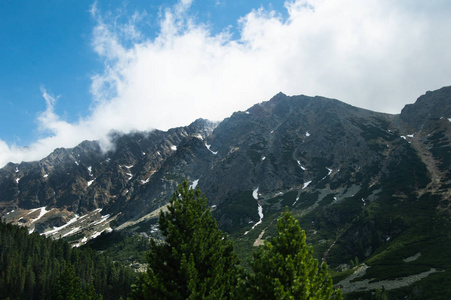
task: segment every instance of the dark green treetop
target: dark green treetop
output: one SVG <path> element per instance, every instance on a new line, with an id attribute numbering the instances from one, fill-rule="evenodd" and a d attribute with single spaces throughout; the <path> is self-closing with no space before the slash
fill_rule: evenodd
<path id="1" fill-rule="evenodd" d="M 340 290 L 334 291 L 332 280 L 327 270 L 327 265 L 323 262 L 318 269 L 318 259 L 313 258 L 313 248 L 307 245 L 305 232 L 301 229 L 297 220 L 286 210 L 278 220 L 277 229 L 277 236 L 273 237 L 270 241 L 265 241 L 264 245 L 260 247 L 254 252 L 253 259 L 250 263 L 253 273 L 248 275 L 245 294 L 248 299 L 330 299 L 333 293 L 335 299 L 342 299 Z"/>
<path id="2" fill-rule="evenodd" d="M 135 288 L 132 297 L 138 299 L 228 299 L 233 298 L 238 278 L 238 259 L 234 251 L 232 242 L 218 229 L 217 222 L 212 216 L 205 197 L 199 189 L 191 190 L 186 179 L 177 189 L 170 200 L 167 212 L 160 211 L 159 228 L 165 238 L 165 242 L 152 241 L 150 251 L 148 255 L 148 270 L 143 275 L 139 283 Z"/>

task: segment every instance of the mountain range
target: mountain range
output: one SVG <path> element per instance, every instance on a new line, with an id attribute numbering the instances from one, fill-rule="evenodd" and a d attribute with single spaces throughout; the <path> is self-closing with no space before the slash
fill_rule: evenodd
<path id="1" fill-rule="evenodd" d="M 77 247 L 101 236 L 106 239 L 109 231 L 158 237 L 157 222 L 158 212 L 164 208 L 177 185 L 186 178 L 193 188 L 199 187 L 206 196 L 221 229 L 229 233 L 243 261 L 253 248 L 275 234 L 276 220 L 287 207 L 299 221 L 315 251 L 315 255 L 328 263 L 344 293 L 356 298 L 382 288 L 396 298 L 403 296 L 441 298 L 448 290 L 442 286 L 451 279 L 450 231 L 451 157 L 451 86 L 421 95 L 414 104 L 406 105 L 400 114 L 386 114 L 354 107 L 334 99 L 319 97 L 276 95 L 271 99 L 234 114 L 217 124 L 200 118 L 187 126 L 163 131 L 111 133 L 112 149 L 104 150 L 97 141 L 85 141 L 71 149 L 58 149 L 40 161 L 8 164 L 0 170 L 0 213 L 2 221 L 28 227 L 32 231 L 54 238 L 64 238 Z"/>

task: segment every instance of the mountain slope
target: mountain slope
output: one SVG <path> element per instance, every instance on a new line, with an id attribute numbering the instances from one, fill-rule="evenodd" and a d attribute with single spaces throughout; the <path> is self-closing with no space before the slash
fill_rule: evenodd
<path id="1" fill-rule="evenodd" d="M 337 281 L 347 277 L 360 262 L 365 262 L 365 276 L 346 281 L 344 291 L 348 293 L 366 292 L 357 287 L 371 278 L 393 288 L 392 295 L 413 297 L 413 291 L 424 298 L 430 290 L 424 287 L 431 283 L 437 284 L 450 276 L 451 258 L 442 248 L 450 244 L 449 230 L 451 183 L 451 86 L 421 96 L 415 104 L 407 105 L 399 115 L 383 114 L 354 107 L 333 99 L 318 97 L 276 95 L 271 100 L 257 104 L 243 112 L 237 112 L 217 125 L 201 119 L 188 126 L 163 132 L 157 131 L 113 136 L 114 151 L 102 153 L 97 142 L 85 142 L 73 149 L 58 149 L 41 162 L 10 164 L 0 170 L 0 208 L 3 220 L 28 226 L 32 230 L 56 237 L 62 236 L 79 245 L 113 227 L 124 232 L 141 232 L 145 235 L 158 235 L 155 225 L 159 209 L 164 207 L 176 185 L 185 178 L 204 192 L 221 227 L 231 235 L 242 258 L 256 245 L 275 233 L 275 220 L 287 206 L 298 218 L 318 256 L 326 260 L 332 268 L 337 270 Z M 391 283 L 395 277 L 410 283 L 407 287 Z"/>

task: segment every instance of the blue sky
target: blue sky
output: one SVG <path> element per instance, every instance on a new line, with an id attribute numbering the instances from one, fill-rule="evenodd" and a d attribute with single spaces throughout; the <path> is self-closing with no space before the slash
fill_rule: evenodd
<path id="1" fill-rule="evenodd" d="M 59 97 L 55 112 L 69 122 L 75 122 L 82 116 L 89 114 L 91 98 L 90 90 L 91 76 L 102 71 L 103 62 L 91 47 L 92 31 L 97 22 L 90 12 L 95 1 L 74 0 L 26 1 L 0 1 L 0 35 L 1 39 L 0 54 L 0 129 L 0 139 L 11 145 L 25 146 L 48 133 L 38 131 L 36 121 L 37 114 L 45 110 L 45 103 L 40 90 L 44 88 Z M 236 29 L 238 18 L 259 7 L 276 8 L 283 14 L 283 1 L 274 2 L 268 1 L 232 1 L 228 4 L 210 0 L 195 1 L 190 9 L 195 18 L 211 26 L 213 32 L 218 32 L 229 26 Z M 97 8 L 114 18 L 126 19 L 137 11 L 146 13 L 146 20 L 140 25 L 148 38 L 154 38 L 159 29 L 159 15 L 165 8 L 173 6 L 177 1 L 115 1 L 96 1 Z"/>
<path id="2" fill-rule="evenodd" d="M 226 0 L 134 1 L 86 1 L 82 0 L 12 1 L 0 1 L 0 164 L 41 159 L 57 147 L 72 147 L 85 139 L 99 139 L 107 149 L 109 142 L 106 134 L 112 129 L 121 131 L 161 129 L 186 125 L 199 117 L 221 120 L 237 110 L 244 110 L 256 103 L 270 99 L 275 93 L 319 95 L 335 98 L 353 105 L 382 112 L 399 113 L 403 106 L 427 91 L 451 84 L 451 19 L 451 4 L 445 0 L 418 1 L 352 0 L 230 1 Z"/>

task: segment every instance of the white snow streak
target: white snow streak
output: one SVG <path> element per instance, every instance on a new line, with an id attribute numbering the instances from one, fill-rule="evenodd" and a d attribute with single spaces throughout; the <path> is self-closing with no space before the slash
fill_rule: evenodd
<path id="1" fill-rule="evenodd" d="M 109 214 L 102 216 L 101 219 L 91 224 L 93 225 L 96 226 L 94 225 L 98 225 L 106 221 L 110 216 L 110 214 Z"/>
<path id="2" fill-rule="evenodd" d="M 198 184 L 199 180 L 199 179 L 195 180 L 194 180 L 192 184 L 191 184 L 189 188 L 195 190 Z"/>
<path id="3" fill-rule="evenodd" d="M 75 228 L 61 236 L 61 237 L 65 237 L 73 234 L 80 230 L 81 227 L 77 227 Z"/>
<path id="4" fill-rule="evenodd" d="M 171 150 L 176 151 L 177 150 L 177 146 L 173 146 L 175 145 L 171 146 Z"/>
<path id="5" fill-rule="evenodd" d="M 87 186 L 89 187 L 95 180 L 95 179 L 92 180 L 87 182 Z"/>
<path id="6" fill-rule="evenodd" d="M 150 180 L 150 178 L 149 178 L 145 180 L 141 180 L 141 184 L 145 184 L 149 182 Z"/>
<path id="7" fill-rule="evenodd" d="M 34 208 L 36 209 L 31 209 L 31 211 L 26 215 L 28 215 L 42 208 Z M 13 212 L 12 210 L 11 212 Z"/>
<path id="8" fill-rule="evenodd" d="M 103 231 L 99 232 L 94 232 L 94 234 L 90 236 L 89 240 L 90 239 L 94 239 L 101 235 Z"/>
<path id="9" fill-rule="evenodd" d="M 258 222 L 254 224 L 254 225 L 251 230 L 255 228 L 258 225 L 262 223 L 262 220 L 264 216 L 263 213 L 263 209 L 261 205 L 259 203 L 258 208 L 258 214 L 260 218 Z"/>
<path id="10" fill-rule="evenodd" d="M 263 213 L 263 209 L 260 203 L 258 203 L 258 212 L 259 218 L 260 218 L 258 222 L 254 224 L 254 225 L 251 229 L 251 230 L 253 229 L 257 226 L 262 223 L 262 220 L 264 216 Z M 252 195 L 254 199 L 258 201 L 258 193 L 259 187 L 258 187 L 253 191 Z M 247 231 L 243 234 L 246 235 L 247 235 L 249 231 Z"/>
<path id="11" fill-rule="evenodd" d="M 42 207 L 40 208 L 34 209 L 33 212 L 40 209 L 41 210 L 39 216 L 35 219 L 34 219 L 29 223 L 31 224 L 37 221 L 41 218 L 48 212 L 50 212 L 46 210 L 46 207 Z"/>
<path id="12" fill-rule="evenodd" d="M 211 145 L 208 145 L 206 142 L 205 144 L 206 148 L 213 154 L 215 155 L 219 152 L 216 151 L 213 151 L 210 149 Z"/>
<path id="13" fill-rule="evenodd" d="M 50 235 L 54 235 L 54 234 L 68 226 L 73 223 L 77 221 L 80 217 L 77 215 L 75 215 L 75 217 L 67 222 L 67 223 L 59 227 L 55 227 L 51 230 L 43 233 L 47 238 Z"/>
<path id="14" fill-rule="evenodd" d="M 258 187 L 253 191 L 252 195 L 255 200 L 258 200 L 258 193 L 259 187 Z"/>
<path id="15" fill-rule="evenodd" d="M 328 171 L 328 175 L 326 176 L 329 176 L 332 172 L 333 170 L 329 168 L 326 167 L 326 168 Z"/>
<path id="16" fill-rule="evenodd" d="M 298 160 L 297 162 L 300 168 L 305 171 L 307 169 L 303 166 L 302 166 L 301 162 Z"/>
<path id="17" fill-rule="evenodd" d="M 329 168 L 326 167 L 327 171 L 328 169 L 328 174 L 321 179 L 321 182 L 323 180 L 333 172 L 333 170 Z"/>
<path id="18" fill-rule="evenodd" d="M 309 182 L 305 182 L 303 185 L 302 189 L 303 189 L 307 188 L 312 181 L 307 181 Z"/>

